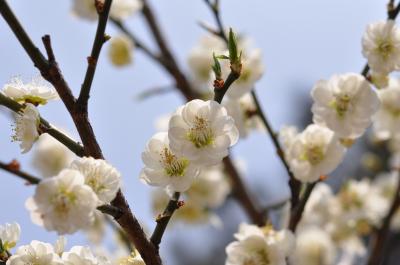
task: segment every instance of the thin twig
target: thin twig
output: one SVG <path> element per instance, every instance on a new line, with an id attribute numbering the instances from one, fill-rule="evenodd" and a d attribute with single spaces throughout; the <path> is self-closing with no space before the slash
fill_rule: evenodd
<path id="1" fill-rule="evenodd" d="M 278 140 L 277 136 L 269 122 L 262 108 L 257 96 L 255 92 L 255 88 L 253 88 L 251 93 L 252 97 L 257 109 L 257 113 L 260 117 L 271 138 L 274 145 L 277 153 L 285 168 L 289 176 L 289 184 L 291 192 L 291 204 L 292 208 L 296 206 L 299 200 L 299 195 L 301 183 L 296 179 L 295 180 L 294 175 L 284 157 L 284 153 L 282 148 Z M 213 3 L 209 0 L 204 0 L 207 5 L 210 9 L 213 14 L 219 30 L 217 31 L 220 38 L 225 41 L 226 45 L 228 45 L 228 39 L 225 32 L 219 8 L 219 1 L 217 0 Z"/>
<path id="2" fill-rule="evenodd" d="M 254 102 L 257 110 L 257 113 L 261 119 L 270 136 L 273 143 L 275 147 L 277 154 L 285 168 L 289 176 L 289 185 L 291 192 L 291 202 L 292 208 L 298 204 L 299 200 L 299 196 L 301 185 L 301 183 L 295 178 L 293 173 L 290 168 L 285 158 L 285 155 L 276 134 L 266 116 L 264 111 L 263 111 L 260 103 L 256 94 L 255 89 L 253 89 L 251 93 Z"/>
<path id="3" fill-rule="evenodd" d="M 110 9 L 112 4 L 112 0 L 106 0 L 102 6 L 102 8 L 99 12 L 99 16 L 97 28 L 95 37 L 92 48 L 91 55 L 87 59 L 88 64 L 85 76 L 77 102 L 83 110 L 87 109 L 88 102 L 90 95 L 90 91 L 95 73 L 97 64 L 99 57 L 100 53 L 104 43 L 108 40 L 105 34 L 105 31 L 109 15 Z"/>
<path id="4" fill-rule="evenodd" d="M 371 240 L 371 253 L 369 258 L 366 264 L 369 265 L 376 265 L 381 263 L 382 257 L 382 252 L 384 248 L 387 237 L 390 229 L 390 225 L 393 218 L 400 206 L 400 185 L 399 170 L 397 173 L 397 185 L 393 200 L 390 208 L 387 214 L 383 220 L 380 228 L 375 231 L 374 236 Z"/>
<path id="5" fill-rule="evenodd" d="M 223 98 L 225 94 L 228 90 L 231 85 L 240 77 L 240 73 L 234 72 L 236 71 L 231 71 L 226 79 L 222 88 L 215 88 L 214 91 L 214 100 L 219 103 L 221 103 Z"/>
<path id="6" fill-rule="evenodd" d="M 292 213 L 290 217 L 289 228 L 294 233 L 297 227 L 297 226 L 301 219 L 307 202 L 314 188 L 318 182 L 318 181 L 315 182 L 307 184 L 303 195 L 301 199 L 297 205 L 292 211 Z"/>
<path id="7" fill-rule="evenodd" d="M 171 218 L 174 212 L 180 207 L 179 202 L 180 193 L 176 191 L 173 195 L 172 199 L 169 201 L 167 206 L 163 212 L 160 216 L 158 216 L 156 220 L 157 224 L 150 239 L 153 244 L 158 248 L 161 241 L 162 237 Z"/>
<path id="8" fill-rule="evenodd" d="M 41 133 L 47 133 L 57 140 L 63 144 L 78 156 L 82 156 L 84 155 L 84 151 L 83 146 L 58 130 L 52 126 L 51 126 L 49 122 L 42 118 L 40 118 L 40 125 L 39 125 Z M 21 109 L 23 108 L 23 106 L 17 102 L 0 93 L 0 105 L 2 105 L 19 114 Z"/>

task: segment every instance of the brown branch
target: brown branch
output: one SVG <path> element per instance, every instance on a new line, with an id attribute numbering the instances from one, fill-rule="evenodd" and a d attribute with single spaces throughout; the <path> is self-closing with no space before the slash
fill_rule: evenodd
<path id="1" fill-rule="evenodd" d="M 393 218 L 400 206 L 400 185 L 399 170 L 397 173 L 397 181 L 398 181 L 395 194 L 390 208 L 387 214 L 383 220 L 380 228 L 375 231 L 374 236 L 371 240 L 371 253 L 369 258 L 366 264 L 369 265 L 376 265 L 381 263 L 383 251 L 388 234 L 390 229 L 390 225 Z"/>
<path id="2" fill-rule="evenodd" d="M 190 83 L 179 67 L 172 53 L 170 48 L 168 46 L 164 36 L 161 31 L 158 21 L 157 21 L 152 9 L 149 4 L 147 0 L 142 0 L 143 6 L 142 13 L 149 27 L 150 31 L 160 50 L 164 63 L 163 65 L 165 69 L 175 80 L 177 86 L 181 92 L 187 100 L 192 100 L 200 97 L 201 95 L 193 89 Z"/>
<path id="3" fill-rule="evenodd" d="M 262 108 L 255 91 L 254 87 L 251 93 L 253 100 L 256 106 L 257 112 L 269 134 L 274 145 L 276 150 L 277 154 L 285 168 L 289 176 L 289 185 L 291 192 L 291 202 L 292 208 L 298 204 L 299 200 L 299 196 L 301 185 L 300 181 L 295 178 L 293 173 L 290 168 L 285 158 L 285 155 L 283 150 L 278 139 L 277 135 L 270 124 Z"/>
<path id="4" fill-rule="evenodd" d="M 301 219 L 307 202 L 314 188 L 318 182 L 317 180 L 316 182 L 310 183 L 306 186 L 304 193 L 301 199 L 295 208 L 292 209 L 292 213 L 290 217 L 289 225 L 289 229 L 293 232 L 295 232 L 298 224 L 299 223 Z"/>
<path id="5" fill-rule="evenodd" d="M 112 20 L 112 21 L 116 27 L 126 34 L 132 41 L 136 42 L 136 47 L 141 49 L 145 54 L 164 67 L 165 70 L 174 78 L 177 88 L 185 98 L 188 102 L 189 101 L 195 98 L 200 98 L 200 94 L 196 92 L 184 76 L 176 63 L 171 65 L 170 61 L 174 57 L 168 58 L 163 52 L 159 57 L 150 51 L 147 47 L 142 44 L 138 45 L 137 38 L 119 21 Z M 227 172 L 228 172 L 234 186 L 235 193 L 235 197 L 241 206 L 249 216 L 254 223 L 261 224 L 265 224 L 264 217 L 261 211 L 258 211 L 258 207 L 253 202 L 243 183 L 239 174 L 228 156 L 228 162 L 224 162 Z M 153 36 L 161 43 L 157 46 L 161 46 L 164 50 L 169 49 L 165 42 L 157 21 L 156 21 L 152 11 L 146 0 L 142 0 L 145 6 L 144 15 L 146 20 L 150 26 Z M 168 50 L 167 54 L 172 55 Z"/>
<path id="6" fill-rule="evenodd" d="M 100 148 L 94 134 L 93 130 L 89 121 L 87 112 L 80 111 L 71 90 L 62 75 L 60 70 L 57 65 L 51 45 L 49 36 L 42 37 L 48 56 L 52 61 L 47 61 L 37 48 L 33 44 L 12 12 L 5 0 L 0 0 L 0 12 L 11 28 L 23 47 L 26 49 L 28 54 L 36 67 L 38 67 L 43 77 L 53 84 L 64 103 L 69 111 L 83 143 L 85 155 L 91 156 L 97 159 L 104 159 Z M 122 210 L 122 215 L 116 220 L 127 234 L 138 250 L 147 265 L 157 265 L 162 264 L 158 251 L 154 246 L 147 238 L 140 224 L 131 211 L 129 206 L 122 192 L 119 190 L 115 198 L 110 204 Z"/>
<path id="7" fill-rule="evenodd" d="M 77 155 L 79 156 L 83 156 L 84 152 L 83 146 L 58 130 L 52 126 L 51 126 L 49 122 L 42 118 L 40 118 L 40 125 L 39 125 L 41 133 L 47 133 L 64 145 Z M 23 107 L 24 106 L 15 101 L 0 93 L 0 105 L 2 105 L 8 108 L 16 113 L 20 113 L 20 111 Z"/>
<path id="8" fill-rule="evenodd" d="M 83 111 L 87 111 L 88 102 L 90 95 L 90 91 L 95 73 L 97 64 L 98 62 L 100 53 L 104 43 L 108 40 L 107 36 L 105 35 L 105 31 L 109 15 L 110 9 L 112 4 L 112 0 L 106 0 L 102 6 L 101 10 L 99 10 L 99 16 L 97 28 L 92 48 L 91 55 L 87 59 L 88 64 L 85 76 L 77 102 L 79 106 Z"/>
<path id="9" fill-rule="evenodd" d="M 289 176 L 289 185 L 291 192 L 291 202 L 292 208 L 296 206 L 299 201 L 299 195 L 301 183 L 295 178 L 287 162 L 284 157 L 284 153 L 282 148 L 278 140 L 277 136 L 269 122 L 264 111 L 262 109 L 261 105 L 255 92 L 255 88 L 253 88 L 251 93 L 252 97 L 257 109 L 257 113 L 261 119 L 270 136 L 275 147 L 277 153 L 287 172 Z M 228 45 L 228 39 L 225 33 L 224 27 L 223 25 L 219 8 L 219 0 L 217 0 L 213 3 L 209 0 L 204 0 L 207 5 L 210 9 L 213 14 L 218 27 L 217 35 Z"/>
<path id="10" fill-rule="evenodd" d="M 158 216 L 156 220 L 157 224 L 151 237 L 151 242 L 158 248 L 161 241 L 162 237 L 171 218 L 173 214 L 180 206 L 179 200 L 180 194 L 179 192 L 175 192 L 172 199 L 168 202 L 167 206 L 163 212 L 160 216 Z"/>
<path id="11" fill-rule="evenodd" d="M 232 71 L 232 69 L 228 76 L 224 82 L 224 84 L 221 88 L 215 87 L 214 92 L 214 101 L 221 103 L 224 96 L 228 90 L 231 85 L 240 77 L 240 72 Z"/>
<path id="12" fill-rule="evenodd" d="M 236 199 L 240 202 L 240 204 L 253 223 L 257 224 L 257 225 L 261 226 L 265 225 L 265 216 L 256 204 L 252 199 L 246 188 L 245 184 L 239 174 L 237 170 L 233 164 L 229 156 L 223 159 L 224 169 L 228 174 L 232 182 L 233 188 L 233 194 Z"/>

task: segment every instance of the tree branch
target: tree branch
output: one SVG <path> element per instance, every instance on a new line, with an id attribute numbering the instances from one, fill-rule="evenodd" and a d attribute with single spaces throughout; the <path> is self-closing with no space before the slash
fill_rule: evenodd
<path id="1" fill-rule="evenodd" d="M 262 109 L 261 105 L 255 92 L 255 88 L 253 88 L 251 94 L 254 102 L 256 106 L 257 112 L 269 134 L 275 147 L 278 156 L 282 162 L 289 176 L 289 185 L 291 192 L 291 202 L 292 208 L 296 206 L 299 200 L 299 195 L 301 184 L 294 176 L 289 166 L 284 157 L 284 153 L 282 148 L 273 129 L 268 120 L 265 113 Z M 210 9 L 213 14 L 218 27 L 217 35 L 228 45 L 228 39 L 226 35 L 222 21 L 220 12 L 219 7 L 219 0 L 217 0 L 213 3 L 209 0 L 203 0 Z"/>
<path id="2" fill-rule="evenodd" d="M 79 156 L 83 156 L 84 152 L 83 146 L 58 130 L 52 126 L 51 126 L 49 122 L 42 118 L 40 118 L 40 124 L 39 126 L 42 133 L 47 133 L 64 145 L 77 155 Z M 20 111 L 23 107 L 22 105 L 15 101 L 0 93 L 0 105 L 2 105 L 17 113 L 20 113 Z"/>
<path id="3" fill-rule="evenodd" d="M 289 229 L 293 232 L 295 232 L 298 224 L 299 223 L 301 219 L 307 202 L 313 190 L 318 182 L 318 181 L 315 182 L 307 184 L 306 188 L 305 189 L 304 194 L 299 202 L 296 207 L 297 208 L 292 209 L 292 213 L 290 219 L 289 225 Z"/>
<path id="4" fill-rule="evenodd" d="M 383 220 L 380 228 L 375 231 L 374 236 L 371 240 L 371 253 L 369 258 L 366 264 L 369 265 L 374 265 L 381 264 L 382 256 L 382 251 L 384 248 L 387 237 L 390 229 L 390 225 L 393 218 L 400 206 L 400 185 L 399 170 L 397 173 L 397 181 L 398 181 L 396 189 L 392 203 L 390 208 L 387 214 Z"/>
<path id="5" fill-rule="evenodd" d="M 101 50 L 104 44 L 108 39 L 105 34 L 105 31 L 109 15 L 110 9 L 112 4 L 112 0 L 106 0 L 100 11 L 98 9 L 99 16 L 97 28 L 92 48 L 91 55 L 87 59 L 88 64 L 83 84 L 82 85 L 79 97 L 77 101 L 78 105 L 83 111 L 87 111 L 88 102 L 90 95 L 90 91 L 95 73 L 97 64 Z"/>
<path id="6" fill-rule="evenodd" d="M 93 130 L 89 121 L 87 112 L 81 112 L 77 106 L 76 101 L 69 87 L 63 77 L 55 61 L 54 55 L 49 36 L 44 36 L 43 40 L 49 58 L 52 62 L 48 61 L 45 65 L 42 61 L 46 62 L 38 49 L 37 50 L 8 6 L 5 0 L 0 0 L 0 11 L 14 33 L 20 41 L 21 45 L 26 49 L 32 60 L 39 69 L 43 77 L 51 83 L 52 83 L 70 113 L 84 146 L 84 154 L 97 159 L 104 159 L 102 152 L 95 137 Z M 120 189 L 115 198 L 110 204 L 122 210 L 122 215 L 115 219 L 120 225 L 137 248 L 143 259 L 147 265 L 157 265 L 162 264 L 158 251 L 154 246 L 147 238 L 140 224 L 131 211 L 129 205 Z M 29 53 L 34 50 L 33 56 Z"/>
<path id="7" fill-rule="evenodd" d="M 240 73 L 233 71 L 231 71 L 226 79 L 222 88 L 215 88 L 214 91 L 214 101 L 221 103 L 224 96 L 228 90 L 231 85 L 240 77 Z"/>
<path id="8" fill-rule="evenodd" d="M 180 193 L 179 192 L 175 192 L 172 199 L 168 202 L 167 206 L 163 212 L 160 216 L 158 216 L 156 220 L 157 224 L 151 237 L 151 242 L 158 248 L 161 241 L 162 237 L 171 218 L 174 212 L 180 207 L 179 202 Z"/>

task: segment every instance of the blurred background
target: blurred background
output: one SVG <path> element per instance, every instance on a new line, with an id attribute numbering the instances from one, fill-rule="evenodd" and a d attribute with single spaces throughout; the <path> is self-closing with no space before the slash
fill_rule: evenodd
<path id="1" fill-rule="evenodd" d="M 254 46 L 262 49 L 266 71 L 256 87 L 261 103 L 276 131 L 286 124 L 298 125 L 302 129 L 311 119 L 309 91 L 317 80 L 326 79 L 335 73 L 360 72 L 365 63 L 361 53 L 361 37 L 368 23 L 386 18 L 386 1 L 364 0 L 308 0 L 304 1 L 222 0 L 221 7 L 224 24 L 252 38 Z M 136 49 L 133 65 L 120 69 L 111 65 L 107 57 L 107 43 L 99 60 L 89 105 L 89 114 L 93 127 L 106 159 L 122 172 L 125 194 L 135 214 L 147 229 L 151 232 L 155 224 L 150 203 L 150 192 L 152 188 L 141 183 L 138 178 L 142 165 L 140 155 L 148 139 L 156 132 L 155 121 L 160 115 L 170 113 L 183 103 L 183 99 L 177 91 L 138 101 L 137 95 L 151 88 L 170 85 L 173 81 L 162 69 Z M 96 23 L 81 20 L 71 15 L 72 0 L 14 0 L 9 3 L 37 46 L 41 48 L 41 37 L 45 34 L 51 34 L 55 54 L 66 79 L 77 95 L 82 83 L 96 28 Z M 212 264 L 222 264 L 225 258 L 224 249 L 241 221 L 245 221 L 246 217 L 234 201 L 230 199 L 227 204 L 216 212 L 224 222 L 223 228 L 216 228 L 206 225 L 190 225 L 176 224 L 169 229 L 161 245 L 161 253 L 167 260 L 166 264 L 190 264 Z M 232 151 L 234 157 L 243 159 L 246 163 L 244 178 L 253 194 L 266 206 L 286 199 L 289 195 L 285 170 L 277 156 L 268 136 L 261 133 L 254 133 L 234 147 Z M 151 0 L 152 4 L 173 51 L 182 68 L 187 69 L 186 62 L 187 54 L 205 32 L 196 22 L 203 21 L 214 24 L 213 18 L 202 0 Z M 0 224 L 16 221 L 22 226 L 21 244 L 29 243 L 33 239 L 54 242 L 58 236 L 32 224 L 24 204 L 26 199 L 33 195 L 34 189 L 15 177 L 0 170 Z M 0 18 L 0 87 L 16 75 L 27 81 L 38 74 L 32 63 L 4 21 Z M 32 167 L 31 154 L 21 155 L 18 143 L 11 143 L 11 117 L 4 108 L 0 108 L 0 161 L 8 162 L 15 158 L 20 161 L 24 170 L 37 174 Z M 66 130 L 77 140 L 77 134 L 69 115 L 61 102 L 52 102 L 41 108 L 41 115 L 55 125 Z M 361 174 L 357 166 L 360 161 L 359 151 L 365 147 L 362 140 L 347 155 L 345 161 L 330 180 L 335 185 L 339 184 L 343 179 Z M 130 29 L 151 47 L 155 46 L 139 14 L 126 21 Z M 68 236 L 68 246 L 88 244 L 86 238 L 80 234 Z M 110 24 L 107 29 L 109 36 L 117 35 L 117 30 Z M 111 247 L 111 234 L 104 242 Z"/>

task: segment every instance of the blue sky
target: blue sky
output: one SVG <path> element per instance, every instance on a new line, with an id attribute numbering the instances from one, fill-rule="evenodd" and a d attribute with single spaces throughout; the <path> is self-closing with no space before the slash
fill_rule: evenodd
<path id="1" fill-rule="evenodd" d="M 361 37 L 367 24 L 386 17 L 386 1 L 362 0 L 309 0 L 303 1 L 221 0 L 225 25 L 250 36 L 254 41 L 254 46 L 262 49 L 266 72 L 257 85 L 257 92 L 274 128 L 279 129 L 282 125 L 296 122 L 303 115 L 296 108 L 302 94 L 307 93 L 315 81 L 328 78 L 334 73 L 359 72 L 365 63 L 361 53 Z M 135 95 L 151 87 L 168 85 L 173 82 L 160 68 L 138 51 L 135 55 L 134 64 L 128 68 L 117 69 L 110 65 L 103 51 L 100 59 L 93 86 L 89 109 L 93 127 L 106 158 L 122 172 L 128 199 L 135 213 L 151 230 L 154 225 L 149 204 L 149 188 L 138 181 L 141 165 L 140 154 L 146 142 L 155 131 L 153 122 L 159 115 L 171 112 L 182 103 L 181 98 L 176 92 L 140 102 L 135 100 Z M 14 0 L 9 3 L 36 44 L 43 50 L 40 39 L 45 34 L 51 35 L 56 56 L 67 81 L 77 95 L 86 69 L 86 58 L 90 52 L 95 30 L 95 24 L 72 17 L 70 11 L 72 0 L 38 0 L 34 1 Z M 196 23 L 200 20 L 214 22 L 202 0 L 152 0 L 152 4 L 155 8 L 174 53 L 184 69 L 188 52 L 204 32 Z M 255 178 L 262 179 L 270 192 L 267 197 L 278 200 L 286 195 L 284 172 L 267 135 L 255 134 L 240 143 L 233 150 L 234 156 L 246 159 L 248 167 L 246 181 L 253 183 Z M 0 214 L 0 223 L 15 221 L 20 223 L 23 231 L 21 243 L 26 243 L 33 239 L 53 241 L 56 235 L 30 223 L 28 212 L 23 207 L 26 198 L 33 194 L 33 188 L 25 186 L 22 181 L 0 171 L 0 200 L 2 204 Z M 33 65 L 3 20 L 0 18 L 0 87 L 16 75 L 28 80 L 38 74 Z M 10 142 L 11 128 L 9 117 L 0 112 L 0 159 L 5 162 L 17 157 L 25 170 L 33 172 L 30 154 L 21 155 L 17 144 Z M 77 139 L 72 122 L 61 102 L 53 102 L 41 109 L 41 114 L 52 123 L 66 129 Z M 154 46 L 139 15 L 127 21 L 130 28 L 153 48 Z M 81 236 L 71 236 L 69 245 L 86 242 Z M 106 32 L 112 36 L 117 33 L 110 24 Z"/>

